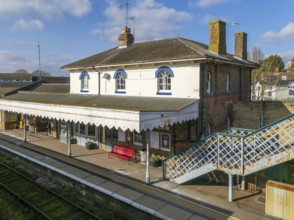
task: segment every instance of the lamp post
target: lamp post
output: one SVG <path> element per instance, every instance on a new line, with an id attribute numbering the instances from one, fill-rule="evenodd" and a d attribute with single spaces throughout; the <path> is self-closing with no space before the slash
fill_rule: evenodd
<path id="1" fill-rule="evenodd" d="M 150 184 L 150 176 L 149 163 L 149 159 L 150 143 L 150 131 L 149 127 L 146 131 L 146 183 L 149 184 Z"/>
<path id="2" fill-rule="evenodd" d="M 68 150 L 68 157 L 71 157 L 71 123 L 69 120 L 67 123 L 67 136 Z"/>

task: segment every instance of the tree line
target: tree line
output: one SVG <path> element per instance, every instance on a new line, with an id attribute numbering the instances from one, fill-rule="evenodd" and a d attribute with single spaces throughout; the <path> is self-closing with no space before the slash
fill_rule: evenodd
<path id="1" fill-rule="evenodd" d="M 252 83 L 252 100 L 263 100 L 266 89 L 271 86 L 274 85 L 278 84 L 280 82 L 281 78 L 279 73 L 285 71 L 285 65 L 283 61 L 282 57 L 276 54 L 274 55 L 270 55 L 269 57 L 265 58 L 263 53 L 260 48 L 256 47 L 255 46 L 252 50 L 251 62 L 252 61 L 260 65 L 260 67 L 252 71 L 251 79 Z M 258 87 L 255 85 L 259 84 L 259 86 Z M 294 61 L 294 58 L 291 60 Z"/>
<path id="2" fill-rule="evenodd" d="M 33 76 L 50 77 L 53 75 L 49 72 L 48 72 L 41 70 L 35 70 L 31 73 Z M 28 70 L 24 69 L 18 69 L 13 73 L 17 73 L 30 74 L 30 72 Z"/>

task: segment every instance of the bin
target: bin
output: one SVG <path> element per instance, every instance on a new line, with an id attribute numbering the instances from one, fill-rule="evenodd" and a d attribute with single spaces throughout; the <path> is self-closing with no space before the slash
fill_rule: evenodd
<path id="1" fill-rule="evenodd" d="M 144 149 L 140 151 L 140 156 L 141 162 L 146 162 L 146 160 L 147 154 L 145 149 Z"/>

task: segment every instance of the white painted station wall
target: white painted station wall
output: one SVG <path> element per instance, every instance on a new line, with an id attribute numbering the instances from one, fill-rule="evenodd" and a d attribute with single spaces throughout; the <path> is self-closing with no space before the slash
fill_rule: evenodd
<path id="1" fill-rule="evenodd" d="M 135 96 L 152 97 L 161 97 L 184 98 L 190 98 L 197 99 L 199 98 L 200 74 L 200 69 L 198 64 L 194 64 L 189 66 L 185 65 L 181 66 L 169 66 L 173 72 L 174 76 L 171 80 L 171 95 L 157 95 L 158 90 L 157 86 L 158 80 L 155 75 L 156 72 L 159 67 L 146 68 L 138 69 L 124 69 L 127 75 L 126 84 L 126 94 L 116 93 L 116 81 L 114 78 L 115 70 L 101 72 L 101 86 L 100 92 L 102 96 L 103 95 Z M 79 81 L 80 72 L 76 73 L 71 73 L 71 89 L 71 93 L 98 94 L 98 72 L 88 72 L 90 76 L 89 85 L 89 92 L 85 93 L 80 91 L 80 79 Z M 110 75 L 109 79 L 102 78 L 105 73 Z"/>
<path id="2" fill-rule="evenodd" d="M 93 71 L 87 71 L 90 77 L 89 84 L 89 90 L 87 93 L 83 92 L 81 92 L 81 82 L 79 78 L 81 73 L 82 72 L 71 72 L 70 75 L 70 93 L 76 93 L 81 94 L 79 93 L 88 94 L 98 94 L 98 73 Z"/>

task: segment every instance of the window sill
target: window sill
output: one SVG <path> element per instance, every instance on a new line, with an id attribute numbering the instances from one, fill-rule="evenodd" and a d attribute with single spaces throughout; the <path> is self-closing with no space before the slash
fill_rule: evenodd
<path id="1" fill-rule="evenodd" d="M 88 93 L 90 91 L 88 90 L 80 90 L 80 92 L 84 93 Z"/>
<path id="2" fill-rule="evenodd" d="M 115 91 L 116 94 L 126 94 L 126 91 Z"/>
<path id="3" fill-rule="evenodd" d="M 170 92 L 157 92 L 156 95 L 172 95 L 172 93 Z"/>

